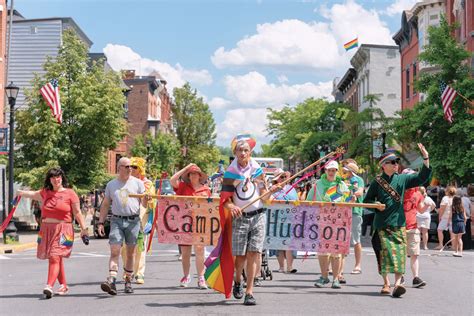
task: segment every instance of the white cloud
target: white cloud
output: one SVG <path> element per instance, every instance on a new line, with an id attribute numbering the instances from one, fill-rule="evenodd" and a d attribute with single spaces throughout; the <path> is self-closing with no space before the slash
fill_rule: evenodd
<path id="1" fill-rule="evenodd" d="M 217 125 L 217 143 L 226 146 L 230 146 L 230 142 L 235 135 L 245 133 L 250 133 L 257 137 L 257 151 L 263 143 L 268 143 L 270 139 L 269 139 L 265 130 L 268 122 L 266 115 L 267 115 L 266 109 L 261 109 L 239 108 L 227 111 L 224 120 Z"/>
<path id="2" fill-rule="evenodd" d="M 352 0 L 348 0 L 342 4 L 335 4 L 328 8 L 323 6 L 316 12 L 328 21 L 324 22 L 312 22 L 308 23 L 295 19 L 278 21 L 273 23 L 266 23 L 257 25 L 256 33 L 238 41 L 235 48 L 227 49 L 221 46 L 216 50 L 211 58 L 214 65 L 219 68 L 224 68 L 230 66 L 244 66 L 255 65 L 303 69 L 309 67 L 315 69 L 325 69 L 344 68 L 348 66 L 348 62 L 353 53 L 344 53 L 343 44 L 359 36 L 359 43 L 382 44 L 393 44 L 388 27 L 380 18 L 376 11 L 366 9 Z"/>
<path id="3" fill-rule="evenodd" d="M 231 102 L 223 98 L 219 97 L 214 97 L 208 102 L 207 102 L 211 109 L 216 110 L 224 109 L 229 107 L 231 104 Z"/>
<path id="4" fill-rule="evenodd" d="M 288 78 L 284 75 L 279 75 L 277 78 L 280 83 L 285 83 L 289 81 Z"/>
<path id="5" fill-rule="evenodd" d="M 380 12 L 383 14 L 385 14 L 389 16 L 394 16 L 400 14 L 405 10 L 411 10 L 412 8 L 419 0 L 396 0 L 389 6 L 388 6 L 386 10 Z"/>
<path id="6" fill-rule="evenodd" d="M 224 84 L 226 88 L 226 92 L 228 97 L 244 105 L 250 106 L 279 108 L 288 103 L 293 105 L 306 99 L 312 97 L 317 98 L 326 97 L 331 98 L 332 85 L 332 81 L 322 82 L 316 84 L 309 82 L 293 85 L 268 83 L 266 77 L 258 72 L 253 71 L 241 76 L 226 76 L 224 80 Z"/>
<path id="7" fill-rule="evenodd" d="M 148 75 L 154 71 L 158 71 L 161 75 L 168 83 L 168 88 L 170 92 L 175 87 L 179 87 L 188 81 L 194 85 L 198 85 L 200 86 L 212 84 L 212 77 L 208 70 L 196 70 L 183 68 L 179 63 L 174 66 L 167 63 L 142 57 L 127 46 L 112 44 L 107 44 L 103 51 L 107 58 L 108 62 L 114 70 L 129 69 L 134 69 L 137 75 Z"/>

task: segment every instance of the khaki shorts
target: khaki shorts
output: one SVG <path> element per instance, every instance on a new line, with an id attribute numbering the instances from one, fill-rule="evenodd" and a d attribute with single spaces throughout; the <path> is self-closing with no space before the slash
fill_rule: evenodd
<path id="1" fill-rule="evenodd" d="M 410 256 L 416 255 L 420 255 L 420 242 L 421 244 L 420 232 L 418 228 L 415 229 L 407 230 L 407 255 Z"/>
<path id="2" fill-rule="evenodd" d="M 324 253 L 317 253 L 318 257 L 328 257 L 338 259 L 343 257 L 343 255 L 342 254 L 338 254 Z"/>

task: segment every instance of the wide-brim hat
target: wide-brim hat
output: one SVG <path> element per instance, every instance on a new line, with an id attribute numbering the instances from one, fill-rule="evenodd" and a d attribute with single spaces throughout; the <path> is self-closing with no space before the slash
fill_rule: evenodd
<path id="1" fill-rule="evenodd" d="M 282 170 L 284 169 L 278 168 L 274 174 L 275 174 L 274 178 L 271 180 L 274 181 L 278 180 L 281 176 L 286 175 L 286 176 L 288 179 L 291 175 L 292 174 L 288 171 L 286 171 Z"/>
<path id="2" fill-rule="evenodd" d="M 137 166 L 140 174 L 144 176 L 146 171 L 146 161 L 144 158 L 138 157 L 131 157 L 130 160 L 130 165 L 133 166 Z"/>
<path id="3" fill-rule="evenodd" d="M 346 171 L 352 172 L 354 174 L 358 174 L 359 172 L 359 166 L 358 168 L 357 164 L 353 163 L 346 163 L 348 164 L 344 165 L 343 170 Z"/>
<path id="4" fill-rule="evenodd" d="M 203 183 L 208 179 L 208 178 L 207 174 L 202 171 L 198 166 L 192 165 L 194 166 L 189 167 L 181 177 L 184 182 L 189 183 L 190 183 L 189 174 L 192 173 L 198 173 L 200 176 L 200 182 Z"/>

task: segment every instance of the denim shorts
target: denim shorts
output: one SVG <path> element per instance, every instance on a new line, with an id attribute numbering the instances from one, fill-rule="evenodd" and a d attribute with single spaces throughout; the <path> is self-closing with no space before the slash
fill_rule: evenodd
<path id="1" fill-rule="evenodd" d="M 356 244 L 361 243 L 361 235 L 363 219 L 361 215 L 352 214 L 352 218 L 351 237 L 351 241 L 352 245 Z"/>
<path id="2" fill-rule="evenodd" d="M 109 244 L 118 244 L 122 245 L 124 241 L 128 245 L 136 245 L 139 232 L 141 226 L 140 219 L 138 216 L 133 219 L 120 218 L 114 217 L 111 218 L 109 238 Z"/>

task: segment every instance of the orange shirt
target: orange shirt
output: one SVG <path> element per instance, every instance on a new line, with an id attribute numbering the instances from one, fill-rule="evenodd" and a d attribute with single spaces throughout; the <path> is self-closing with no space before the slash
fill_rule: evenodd
<path id="1" fill-rule="evenodd" d="M 76 193 L 71 189 L 66 189 L 59 192 L 43 189 L 39 192 L 42 198 L 42 218 L 52 218 L 63 221 L 68 222 L 72 222 L 73 217 L 72 214 L 72 205 L 75 203 L 79 203 L 79 199 Z"/>

